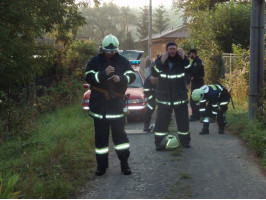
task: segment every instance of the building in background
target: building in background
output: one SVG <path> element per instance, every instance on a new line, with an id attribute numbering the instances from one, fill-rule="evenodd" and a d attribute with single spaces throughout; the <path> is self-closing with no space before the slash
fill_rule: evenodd
<path id="1" fill-rule="evenodd" d="M 183 25 L 173 28 L 169 29 L 157 34 L 153 34 L 152 37 L 152 58 L 156 58 L 157 55 L 161 55 L 165 50 L 165 47 L 168 42 L 172 42 L 174 41 L 178 44 L 182 43 L 189 35 L 189 32 L 187 24 L 183 24 Z M 148 48 L 148 37 L 144 38 L 145 39 L 140 40 L 140 44 L 144 46 L 145 52 L 147 52 Z"/>

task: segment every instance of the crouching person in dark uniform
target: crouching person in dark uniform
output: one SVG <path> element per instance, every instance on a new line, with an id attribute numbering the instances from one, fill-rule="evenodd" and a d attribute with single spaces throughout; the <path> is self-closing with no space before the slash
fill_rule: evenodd
<path id="1" fill-rule="evenodd" d="M 129 147 L 129 142 L 124 127 L 125 122 L 124 115 L 126 110 L 125 93 L 128 84 L 132 83 L 135 79 L 135 73 L 127 59 L 119 55 L 118 51 L 119 43 L 118 39 L 114 36 L 110 34 L 105 37 L 102 42 L 101 47 L 102 52 L 91 59 L 86 68 L 86 80 L 91 86 L 91 92 L 89 106 L 90 108 L 89 115 L 94 118 L 95 134 L 95 140 L 97 167 L 95 174 L 99 176 L 104 174 L 108 166 L 108 154 L 109 150 L 108 146 L 109 142 L 109 129 L 111 128 L 113 141 L 116 152 L 121 163 L 121 171 L 126 175 L 132 174 L 128 164 L 128 159 L 130 154 Z"/>
<path id="2" fill-rule="evenodd" d="M 181 49 L 177 49 L 177 44 L 172 42 L 171 42 L 166 45 L 166 52 L 160 57 L 155 61 L 155 65 L 151 68 L 153 76 L 158 77 L 157 89 L 156 96 L 156 101 L 158 105 L 157 116 L 154 129 L 156 150 L 161 150 L 162 148 L 160 144 L 164 138 L 168 135 L 168 127 L 171 115 L 174 109 L 176 121 L 178 129 L 178 135 L 180 143 L 186 148 L 190 148 L 190 140 L 191 140 L 189 128 L 188 109 L 187 102 L 188 104 L 188 98 L 186 84 L 185 72 L 190 72 L 189 69 L 190 67 L 188 58 L 184 55 L 184 51 Z"/>
<path id="3" fill-rule="evenodd" d="M 147 99 L 147 105 L 146 103 L 147 110 L 145 114 L 144 115 L 144 127 L 143 131 L 148 132 L 152 131 L 151 130 L 150 125 L 151 117 L 155 109 L 156 105 L 155 97 L 156 93 L 157 82 L 157 78 L 152 76 L 153 75 L 149 75 L 145 80 L 144 85 L 144 93 Z"/>
<path id="4" fill-rule="evenodd" d="M 192 99 L 195 101 L 200 102 L 200 120 L 203 124 L 203 127 L 201 133 L 200 131 L 200 135 L 209 134 L 209 123 L 211 122 L 215 122 L 217 115 L 217 121 L 219 128 L 219 134 L 224 134 L 224 130 L 226 123 L 226 119 L 225 115 L 228 108 L 228 104 L 230 101 L 231 96 L 230 94 L 225 87 L 221 85 L 216 84 L 214 85 L 205 85 L 198 89 L 195 89 L 192 93 Z"/>

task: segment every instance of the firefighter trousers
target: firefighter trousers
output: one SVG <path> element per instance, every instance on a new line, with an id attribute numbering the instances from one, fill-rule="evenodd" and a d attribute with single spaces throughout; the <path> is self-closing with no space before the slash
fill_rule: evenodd
<path id="1" fill-rule="evenodd" d="M 94 118 L 95 134 L 95 146 L 96 158 L 98 167 L 103 168 L 108 168 L 108 164 L 109 142 L 109 131 L 111 127 L 111 129 L 113 142 L 114 143 L 114 147 L 118 156 L 119 160 L 123 163 L 127 162 L 128 158 L 130 154 L 129 147 L 129 141 L 127 137 L 127 135 L 124 129 L 125 125 L 125 119 L 123 118 L 111 119 L 100 119 Z"/>
<path id="2" fill-rule="evenodd" d="M 158 104 L 157 116 L 154 130 L 155 136 L 155 144 L 158 148 L 160 146 L 161 142 L 163 139 L 168 133 L 168 128 L 171 118 L 172 111 L 174 110 L 177 127 L 179 140 L 182 145 L 187 145 L 189 144 L 191 139 L 189 129 L 188 109 L 187 104 L 183 104 L 176 107 L 166 106 L 167 105 Z"/>

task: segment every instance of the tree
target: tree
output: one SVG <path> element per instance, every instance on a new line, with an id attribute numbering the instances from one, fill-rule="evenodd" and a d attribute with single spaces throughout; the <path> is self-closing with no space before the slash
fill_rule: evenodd
<path id="1" fill-rule="evenodd" d="M 126 38 L 126 34 L 127 28 L 136 24 L 136 17 L 134 13 L 127 7 L 119 7 L 113 3 L 104 3 L 102 6 L 97 8 L 93 7 L 87 8 L 83 8 L 82 12 L 84 17 L 86 18 L 87 25 L 86 25 L 80 29 L 78 35 L 87 37 L 94 40 L 99 43 L 100 43 L 105 36 L 110 33 L 114 35 L 121 41 Z"/>
<path id="2" fill-rule="evenodd" d="M 206 76 L 207 80 L 215 83 L 219 78 L 221 67 L 221 56 L 224 52 L 228 53 L 232 53 L 232 44 L 240 45 L 244 48 L 247 49 L 249 45 L 250 20 L 251 4 L 249 3 L 237 2 L 226 2 L 228 3 L 217 4 L 214 8 L 210 10 L 197 15 L 189 25 L 190 35 L 187 42 L 191 48 L 197 48 L 199 54 L 202 58 L 205 64 Z"/>
<path id="3" fill-rule="evenodd" d="M 120 48 L 124 50 L 130 50 L 135 49 L 135 46 L 134 39 L 130 31 L 128 31 L 127 34 L 126 38 L 120 42 Z"/>
<path id="4" fill-rule="evenodd" d="M 138 19 L 139 19 L 137 23 L 137 32 L 139 39 L 143 39 L 148 36 L 149 19 L 149 10 L 148 6 L 144 6 L 141 10 L 139 14 Z"/>
<path id="5" fill-rule="evenodd" d="M 53 34 L 56 42 L 60 43 L 63 48 L 68 47 L 70 43 L 74 40 L 77 28 L 85 23 L 85 19 L 81 15 L 78 8 L 82 5 L 87 5 L 87 3 L 81 2 L 77 4 L 74 0 L 41 0 L 37 1 L 29 0 L 22 0 L 18 1 L 12 0 L 1 0 L 0 3 L 0 64 L 0 97 L 2 108 L 8 111 L 1 113 L 0 117 L 8 118 L 8 132 L 10 129 L 11 115 L 17 111 L 14 107 L 14 105 L 23 102 L 20 97 L 22 92 L 26 87 L 27 99 L 27 104 L 29 97 L 29 84 L 35 84 L 35 80 L 37 76 L 41 76 L 49 67 L 49 64 L 53 50 L 51 50 L 51 46 L 48 47 L 38 42 L 49 34 Z M 98 0 L 94 0 L 96 4 L 100 2 Z M 47 74 L 47 76 L 51 76 L 54 74 Z"/>
<path id="6" fill-rule="evenodd" d="M 194 17 L 198 13 L 202 11 L 206 11 L 211 9 L 216 5 L 214 4 L 225 2 L 231 0 L 173 0 L 173 4 L 172 2 L 173 8 L 174 10 L 179 11 L 177 10 L 181 10 L 184 12 L 184 16 L 189 17 Z"/>
<path id="7" fill-rule="evenodd" d="M 168 18 L 166 10 L 164 6 L 162 5 L 160 5 L 159 8 L 156 8 L 154 13 L 153 16 L 153 32 L 156 33 L 160 33 L 165 30 L 166 30 L 166 29 L 169 25 L 169 18 Z"/>

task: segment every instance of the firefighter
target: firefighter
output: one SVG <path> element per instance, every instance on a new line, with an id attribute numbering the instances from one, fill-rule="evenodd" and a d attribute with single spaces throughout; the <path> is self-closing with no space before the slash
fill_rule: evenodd
<path id="1" fill-rule="evenodd" d="M 188 58 L 185 55 L 183 49 L 177 49 L 177 44 L 173 42 L 169 42 L 166 46 L 166 52 L 155 61 L 155 64 L 152 68 L 152 75 L 159 78 L 158 79 L 156 95 L 156 100 L 158 107 L 157 116 L 155 124 L 154 132 L 155 136 L 155 145 L 157 151 L 162 150 L 161 143 L 163 139 L 167 136 L 168 132 L 168 127 L 172 112 L 174 109 L 176 121 L 178 129 L 178 135 L 180 142 L 185 148 L 189 148 L 191 139 L 189 130 L 188 107 L 187 108 L 188 99 L 186 83 L 185 72 L 191 73 L 189 62 Z"/>
<path id="2" fill-rule="evenodd" d="M 224 86 L 217 84 L 213 85 L 205 85 L 198 89 L 195 89 L 192 93 L 192 99 L 195 101 L 200 102 L 200 120 L 203 124 L 203 127 L 201 132 L 199 133 L 200 135 L 209 134 L 209 123 L 215 121 L 217 115 L 217 121 L 219 129 L 219 134 L 224 134 L 224 128 L 226 124 L 226 119 L 225 115 L 228 108 L 228 104 L 230 100 L 231 96 L 230 94 Z"/>
<path id="3" fill-rule="evenodd" d="M 90 110 L 88 114 L 94 118 L 95 136 L 95 148 L 97 164 L 97 168 L 95 174 L 98 176 L 104 175 L 108 166 L 108 157 L 109 147 L 108 149 L 109 130 L 111 127 L 113 141 L 115 149 L 121 164 L 121 172 L 127 175 L 131 174 L 131 170 L 128 164 L 128 159 L 130 154 L 129 147 L 129 141 L 124 129 L 125 123 L 124 117 L 126 110 L 125 92 L 128 84 L 132 83 L 136 79 L 135 74 L 128 60 L 118 53 L 119 42 L 117 38 L 111 34 L 106 36 L 105 36 L 100 47 L 100 53 L 91 59 L 88 64 L 86 70 L 86 80 L 91 86 L 91 92 L 89 104 Z"/>
<path id="4" fill-rule="evenodd" d="M 155 99 L 156 90 L 157 84 L 157 78 L 151 75 L 150 75 L 145 79 L 144 86 L 144 92 L 147 99 L 147 105 L 146 103 L 147 110 L 145 114 L 144 115 L 144 127 L 143 131 L 148 132 L 152 131 L 151 130 L 150 125 L 151 117 L 155 109 L 156 104 Z"/>
<path id="5" fill-rule="evenodd" d="M 193 60 L 191 64 L 191 68 L 192 72 L 190 76 L 191 86 L 191 94 L 192 92 L 192 91 L 201 87 L 204 85 L 204 77 L 205 73 L 204 72 L 204 66 L 202 60 L 197 56 L 197 52 L 196 49 L 191 49 L 189 52 L 188 56 Z M 199 111 L 199 107 L 200 106 L 196 105 L 196 102 L 192 100 L 191 95 L 190 98 L 190 105 L 192 110 L 192 114 L 189 119 L 189 121 L 196 121 L 200 119 Z"/>

